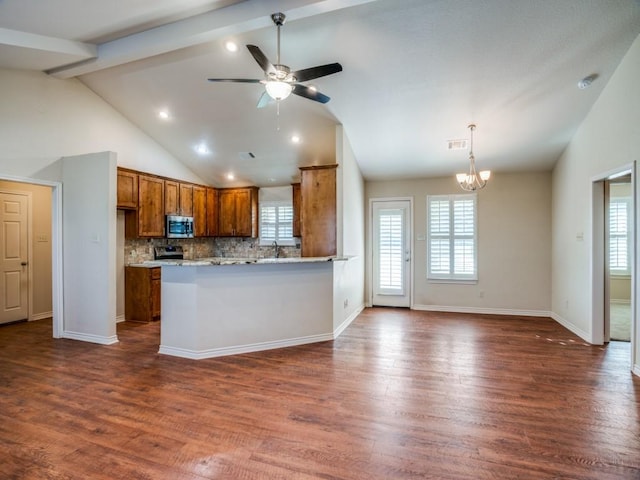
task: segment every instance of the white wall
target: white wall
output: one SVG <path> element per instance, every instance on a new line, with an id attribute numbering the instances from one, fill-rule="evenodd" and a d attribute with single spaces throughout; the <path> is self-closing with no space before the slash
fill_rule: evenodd
<path id="1" fill-rule="evenodd" d="M 558 320 L 591 342 L 595 332 L 591 323 L 592 315 L 591 251 L 593 243 L 591 201 L 593 178 L 607 172 L 639 160 L 640 144 L 640 91 L 637 86 L 640 75 L 640 37 L 638 37 L 620 64 L 556 165 L 553 174 L 552 309 Z M 640 373 L 640 355 L 636 354 L 635 363 Z"/>
<path id="2" fill-rule="evenodd" d="M 365 212 L 364 181 L 354 156 L 351 146 L 342 126 L 336 126 L 336 160 L 338 164 L 337 177 L 337 256 L 346 256 L 350 259 L 345 262 L 335 262 L 334 267 L 334 332 L 344 328 L 364 308 L 365 298 L 364 282 L 365 270 Z"/>
<path id="3" fill-rule="evenodd" d="M 116 156 L 112 151 L 64 158 L 62 172 L 63 194 L 63 260 L 64 282 L 64 337 L 107 344 L 116 342 Z"/>
<path id="4" fill-rule="evenodd" d="M 40 72 L 0 69 L 0 127 L 0 174 L 31 177 L 61 157 L 104 151 L 117 152 L 117 165 L 197 183 L 205 183 L 150 138 L 79 81 L 75 79 L 63 80 L 50 77 Z"/>
<path id="5" fill-rule="evenodd" d="M 478 282 L 474 284 L 453 284 L 429 282 L 426 278 L 426 195 L 457 194 L 462 193 L 454 177 L 374 182 L 366 182 L 367 201 L 372 198 L 397 197 L 413 197 L 414 252 L 412 256 L 414 269 L 413 286 L 414 295 L 412 308 L 430 310 L 536 315 L 548 315 L 550 309 L 551 181 L 551 173 L 506 173 L 494 172 L 487 186 L 478 193 Z"/>

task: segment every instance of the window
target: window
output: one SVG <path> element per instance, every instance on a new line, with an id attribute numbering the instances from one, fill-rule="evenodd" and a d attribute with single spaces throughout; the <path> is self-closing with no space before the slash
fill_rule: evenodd
<path id="1" fill-rule="evenodd" d="M 629 254 L 630 248 L 630 238 L 628 226 L 628 221 L 630 210 L 630 202 L 628 198 L 611 198 L 609 204 L 609 264 L 611 273 L 615 275 L 630 275 L 630 258 Z"/>
<path id="2" fill-rule="evenodd" d="M 476 206 L 477 198 L 475 194 L 427 196 L 427 279 L 460 281 L 477 280 L 477 243 Z"/>
<path id="3" fill-rule="evenodd" d="M 293 207 L 290 202 L 278 201 L 261 202 L 260 209 L 260 245 L 270 245 L 274 241 L 281 245 L 296 245 L 293 236 Z"/>
<path id="4" fill-rule="evenodd" d="M 401 209 L 380 209 L 378 213 L 378 259 L 379 269 L 378 273 L 379 281 L 378 288 L 381 293 L 403 294 L 403 281 L 404 255 L 403 235 L 404 227 L 403 223 L 404 211 Z"/>

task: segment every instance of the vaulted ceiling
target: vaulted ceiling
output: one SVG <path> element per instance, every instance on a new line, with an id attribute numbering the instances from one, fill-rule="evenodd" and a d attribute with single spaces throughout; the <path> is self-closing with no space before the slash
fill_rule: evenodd
<path id="1" fill-rule="evenodd" d="M 475 123 L 474 146 L 478 167 L 496 172 L 549 170 L 553 166 L 640 31 L 640 3 L 636 0 L 363 0 L 108 0 L 0 0 L 0 67 L 42 70 L 59 79 L 78 78 L 207 182 L 217 186 L 286 184 L 297 178 L 297 166 L 334 162 L 336 124 L 343 125 L 365 179 L 383 179 L 449 175 L 466 169 L 468 150 L 447 150 L 448 140 L 469 138 L 468 123 Z M 264 88 L 261 84 L 209 83 L 206 78 L 263 78 L 263 73 L 244 45 L 257 44 L 274 64 L 276 60 L 276 31 L 269 14 L 281 11 L 288 16 L 281 33 L 281 62 L 295 70 L 339 61 L 344 71 L 308 82 L 332 99 L 324 105 L 295 95 L 257 110 L 256 105 Z M 598 76 L 588 89 L 578 89 L 578 81 L 591 74 Z M 230 39 L 240 46 L 234 54 L 224 47 Z M 170 115 L 166 120 L 157 116 L 163 109 Z M 232 182 L 225 177 L 230 171 L 236 175 Z M 300 137 L 300 143 L 291 142 L 292 134 Z"/>

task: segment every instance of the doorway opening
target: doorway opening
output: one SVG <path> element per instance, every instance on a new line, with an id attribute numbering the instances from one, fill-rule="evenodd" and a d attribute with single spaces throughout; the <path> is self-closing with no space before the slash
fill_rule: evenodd
<path id="1" fill-rule="evenodd" d="M 636 249 L 635 244 L 636 217 L 635 186 L 635 167 L 634 163 L 606 173 L 593 179 L 592 201 L 593 223 L 592 276 L 592 344 L 603 344 L 613 341 L 621 341 L 630 342 L 630 365 L 632 369 L 635 352 L 634 332 L 636 327 L 635 276 Z"/>
<path id="2" fill-rule="evenodd" d="M 62 199 L 60 183 L 28 178 L 0 176 L 0 200 L 3 206 L 3 214 L 1 220 L 3 224 L 2 246 L 3 290 L 6 294 L 1 300 L 2 310 L 6 310 L 7 315 L 2 314 L 1 323 L 25 319 L 31 321 L 52 318 L 53 338 L 60 338 L 63 332 L 62 299 L 62 278 L 61 207 Z"/>
<path id="3" fill-rule="evenodd" d="M 633 260 L 632 228 L 633 224 L 633 196 L 631 180 L 631 172 L 605 181 L 605 287 L 605 322 L 604 341 L 621 341 L 630 342 L 631 334 L 631 299 L 632 295 L 631 280 L 631 267 Z"/>

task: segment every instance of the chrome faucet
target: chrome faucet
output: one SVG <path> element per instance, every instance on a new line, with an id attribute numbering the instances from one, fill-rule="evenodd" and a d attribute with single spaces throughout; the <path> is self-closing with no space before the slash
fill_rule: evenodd
<path id="1" fill-rule="evenodd" d="M 272 243 L 272 244 L 274 247 L 274 258 L 279 258 L 279 250 L 278 246 L 277 241 L 274 240 Z"/>

